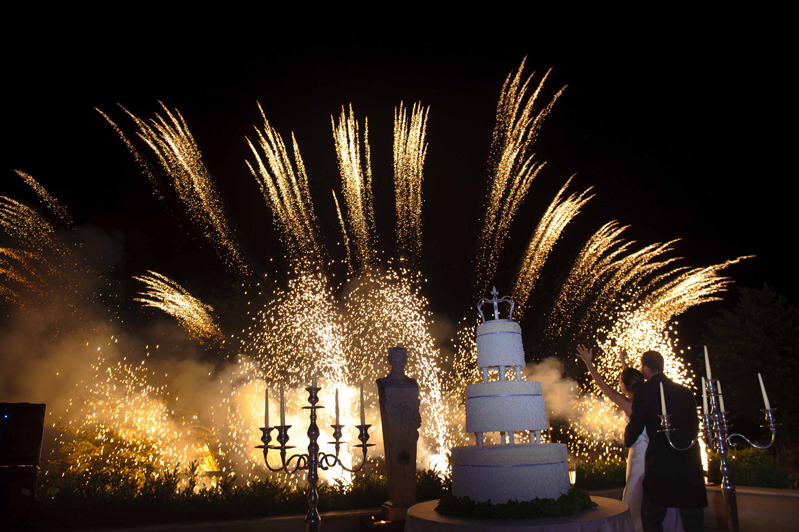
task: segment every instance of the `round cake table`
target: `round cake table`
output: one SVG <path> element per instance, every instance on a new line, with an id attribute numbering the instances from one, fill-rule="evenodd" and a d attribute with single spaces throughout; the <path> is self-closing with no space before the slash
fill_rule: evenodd
<path id="1" fill-rule="evenodd" d="M 473 520 L 443 516 L 435 511 L 438 500 L 429 501 L 412 506 L 407 512 L 405 532 L 440 532 L 444 531 L 471 532 L 520 532 L 535 531 L 560 532 L 633 532 L 634 529 L 628 505 L 622 501 L 601 497 L 591 497 L 599 506 L 575 516 L 533 519 L 527 520 Z"/>

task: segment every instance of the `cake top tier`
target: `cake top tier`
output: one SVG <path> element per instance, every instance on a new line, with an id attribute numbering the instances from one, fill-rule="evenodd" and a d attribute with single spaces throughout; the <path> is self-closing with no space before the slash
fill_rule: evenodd
<path id="1" fill-rule="evenodd" d="M 477 364 L 480 369 L 484 368 L 497 367 L 503 368 L 509 366 L 515 367 L 524 366 L 524 354 L 521 335 L 521 329 L 518 323 L 508 320 L 491 320 L 479 325 L 476 330 L 477 358 Z"/>

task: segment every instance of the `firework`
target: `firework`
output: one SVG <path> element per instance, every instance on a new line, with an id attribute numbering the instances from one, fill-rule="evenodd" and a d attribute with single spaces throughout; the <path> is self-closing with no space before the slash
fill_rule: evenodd
<path id="1" fill-rule="evenodd" d="M 256 179 L 282 233 L 285 244 L 295 258 L 303 257 L 302 263 L 319 265 L 326 255 L 320 244 L 315 214 L 308 186 L 308 179 L 296 139 L 292 136 L 295 164 L 292 165 L 282 138 L 269 124 L 259 104 L 259 109 L 264 119 L 263 131 L 256 129 L 258 144 L 264 154 L 265 163 L 252 141 L 247 141 L 255 157 L 257 171 L 247 162 L 251 172 Z"/>
<path id="2" fill-rule="evenodd" d="M 409 121 L 407 111 L 401 101 L 399 108 L 395 108 L 394 119 L 394 180 L 397 223 L 396 229 L 398 250 L 401 258 L 410 262 L 408 267 L 415 267 L 421 252 L 421 240 L 422 228 L 421 224 L 423 167 L 427 151 L 427 145 L 425 138 L 429 107 L 425 108 L 418 102 L 413 105 Z"/>
<path id="3" fill-rule="evenodd" d="M 555 244 L 568 223 L 579 213 L 581 207 L 594 196 L 586 196 L 590 189 L 580 194 L 573 194 L 564 200 L 560 199 L 571 181 L 571 178 L 558 192 L 539 222 L 531 237 L 517 275 L 512 294 L 517 304 L 519 316 L 523 313 L 526 302 L 540 275 L 544 264 Z"/>
<path id="4" fill-rule="evenodd" d="M 7 234 L 31 249 L 49 249 L 53 241 L 54 226 L 33 209 L 15 200 L 2 196 L 0 200 L 0 223 Z"/>
<path id="5" fill-rule="evenodd" d="M 145 306 L 157 308 L 172 316 L 187 330 L 197 338 L 208 341 L 222 341 L 222 334 L 214 319 L 213 308 L 194 297 L 185 289 L 169 278 L 156 272 L 149 271 L 147 275 L 133 278 L 144 283 L 148 287 L 147 291 L 138 293 L 141 297 L 133 298 Z"/>
<path id="6" fill-rule="evenodd" d="M 525 61 L 523 61 L 515 76 L 511 73 L 505 81 L 497 108 L 496 121 L 489 159 L 488 182 L 484 202 L 485 213 L 483 220 L 476 263 L 478 267 L 476 294 L 484 293 L 492 280 L 512 221 L 532 182 L 545 163 L 534 162 L 534 155 L 527 155 L 530 146 L 534 143 L 539 129 L 555 102 L 567 87 L 561 88 L 549 103 L 533 117 L 533 106 L 550 71 L 544 75 L 532 95 L 525 101 L 528 87 L 535 73 L 531 74 L 520 87 L 522 73 Z"/>
<path id="7" fill-rule="evenodd" d="M 18 170 L 14 171 L 40 196 L 47 206 L 65 225 L 70 226 L 72 222 L 71 218 L 66 208 L 31 176 Z"/>
<path id="8" fill-rule="evenodd" d="M 370 150 L 368 139 L 368 119 L 364 119 L 363 158 L 361 154 L 359 127 L 350 104 L 348 116 L 343 106 L 338 122 L 331 116 L 334 140 L 342 182 L 342 189 L 347 209 L 347 218 L 355 247 L 355 254 L 361 270 L 368 269 L 375 259 L 374 249 L 375 227 L 373 207 Z"/>
<path id="9" fill-rule="evenodd" d="M 218 254 L 229 268 L 242 273 L 248 272 L 248 266 L 233 234 L 223 208 L 222 201 L 213 180 L 202 159 L 202 155 L 182 116 L 176 111 L 172 113 L 161 103 L 165 118 L 156 113 L 155 118 L 147 123 L 123 108 L 123 109 L 139 128 L 138 135 L 156 155 L 162 168 L 170 178 L 171 185 L 186 208 L 191 219 L 201 230 L 203 234 L 213 245 Z M 134 150 L 134 155 L 138 155 L 138 150 Z"/>

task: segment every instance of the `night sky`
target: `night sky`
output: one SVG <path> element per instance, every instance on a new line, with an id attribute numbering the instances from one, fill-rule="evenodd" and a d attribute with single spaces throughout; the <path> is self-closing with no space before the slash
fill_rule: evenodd
<path id="1" fill-rule="evenodd" d="M 429 149 L 425 167 L 422 270 L 429 280 L 426 290 L 437 312 L 446 312 L 449 298 L 469 298 L 470 278 L 496 104 L 504 79 L 528 56 L 525 72 L 539 75 L 554 66 L 539 101 L 547 102 L 563 84 L 569 85 L 546 122 L 533 149 L 548 164 L 534 182 L 511 231 L 499 283 L 506 283 L 527 238 L 557 190 L 574 173 L 572 192 L 592 186 L 596 196 L 566 230 L 555 260 L 565 264 L 596 229 L 612 219 L 632 226 L 625 235 L 643 245 L 680 238 L 674 249 L 688 267 L 706 266 L 744 255 L 758 255 L 726 271 L 741 286 L 760 287 L 766 281 L 795 303 L 799 298 L 790 251 L 795 245 L 794 168 L 788 165 L 789 139 L 783 124 L 792 122 L 784 51 L 777 39 L 696 26 L 679 34 L 638 32 L 604 38 L 597 31 L 580 38 L 564 34 L 560 40 L 541 39 L 421 41 L 409 46 L 376 39 L 264 39 L 261 45 L 211 39 L 167 47 L 168 53 L 130 38 L 89 30 L 48 36 L 48 46 L 32 47 L 18 41 L 6 49 L 6 123 L 1 194 L 33 203 L 36 198 L 12 170 L 30 173 L 67 207 L 78 225 L 92 224 L 123 240 L 125 255 L 117 270 L 120 276 L 140 275 L 150 268 L 191 286 L 223 285 L 214 253 L 153 196 L 150 184 L 120 140 L 93 107 L 110 115 L 129 135 L 136 131 L 117 103 L 142 118 L 152 118 L 160 101 L 182 113 L 220 187 L 246 252 L 261 264 L 283 255 L 270 214 L 244 161 L 253 159 L 245 140 L 261 122 L 256 101 L 287 142 L 294 131 L 309 174 L 311 191 L 330 248 L 340 239 L 330 189 L 341 190 L 329 120 L 351 102 L 359 120 L 368 115 L 380 249 L 392 250 L 394 221 L 391 157 L 393 108 L 401 102 L 431 105 L 427 134 Z M 718 311 L 718 303 L 687 315 L 696 324 Z"/>

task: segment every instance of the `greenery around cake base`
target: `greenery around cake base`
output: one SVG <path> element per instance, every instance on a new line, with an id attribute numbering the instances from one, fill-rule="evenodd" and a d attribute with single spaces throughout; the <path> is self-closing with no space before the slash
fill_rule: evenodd
<path id="1" fill-rule="evenodd" d="M 586 510 L 599 506 L 592 501 L 587 490 L 572 487 L 569 492 L 556 499 L 548 498 L 530 500 L 521 502 L 514 500 L 504 503 L 492 504 L 490 500 L 483 502 L 476 502 L 468 497 L 459 498 L 454 496 L 449 492 L 444 494 L 435 510 L 441 514 L 453 517 L 471 519 L 491 519 L 510 520 L 533 519 L 547 517 L 557 517 L 577 515 Z"/>

